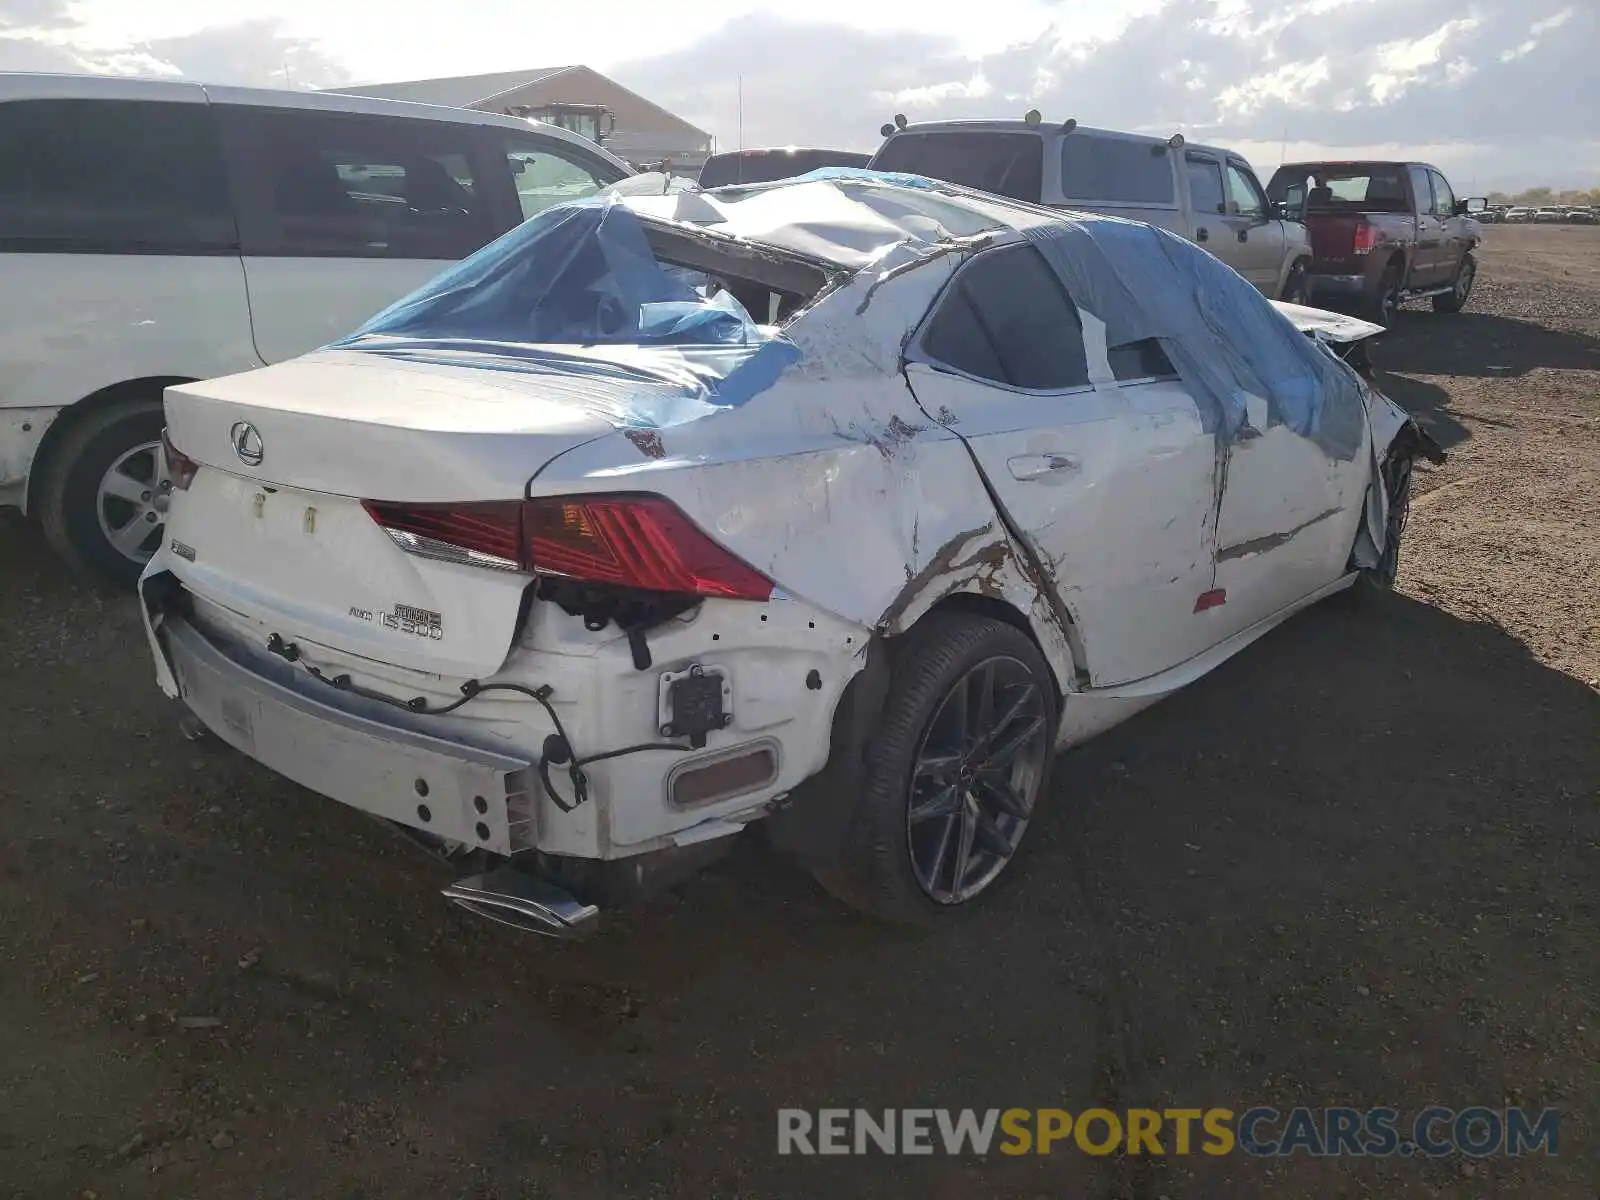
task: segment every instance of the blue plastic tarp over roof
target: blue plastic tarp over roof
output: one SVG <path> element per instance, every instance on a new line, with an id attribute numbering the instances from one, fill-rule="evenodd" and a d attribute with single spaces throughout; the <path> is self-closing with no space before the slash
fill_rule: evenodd
<path id="1" fill-rule="evenodd" d="M 603 417 L 623 427 L 662 428 L 743 403 L 766 388 L 800 355 L 797 347 L 775 330 L 758 325 L 726 291 L 708 299 L 693 287 L 690 274 L 657 262 L 638 216 L 609 196 L 549 208 L 395 303 L 329 349 L 365 351 L 416 361 L 463 363 L 484 369 L 580 378 L 585 387 L 563 391 Z"/>
<path id="2" fill-rule="evenodd" d="M 1199 404 L 1207 427 L 1227 443 L 1259 432 L 1249 426 L 1247 395 L 1267 401 L 1268 424 L 1282 424 L 1313 441 L 1331 457 L 1347 461 L 1355 456 L 1364 440 L 1365 410 L 1361 385 L 1355 374 L 1294 327 L 1252 284 L 1200 247 L 1163 229 L 1118 218 L 1063 215 L 1059 220 L 1026 228 L 1025 235 L 1036 245 L 1075 301 L 1106 323 L 1108 346 L 1158 338 Z"/>

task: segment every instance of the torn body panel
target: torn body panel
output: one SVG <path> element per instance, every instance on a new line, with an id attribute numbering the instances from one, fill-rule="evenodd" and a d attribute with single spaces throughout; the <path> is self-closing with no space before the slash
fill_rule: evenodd
<path id="1" fill-rule="evenodd" d="M 775 385 L 738 409 L 662 432 L 660 458 L 618 453 L 614 438 L 602 438 L 561 455 L 534 479 L 533 494 L 626 489 L 657 491 L 676 502 L 718 540 L 794 598 L 856 625 L 855 653 L 873 633 L 894 637 L 908 629 L 942 597 L 963 590 L 1002 599 L 1027 617 L 1050 610 L 992 505 L 985 483 L 960 437 L 926 415 L 899 372 L 903 341 L 954 268 L 938 263 L 904 274 L 893 255 L 823 300 L 790 330 L 802 357 Z M 1066 635 L 1054 618 L 1036 634 L 1063 688 L 1076 671 Z M 851 530 L 846 542 L 837 536 L 841 521 Z"/>

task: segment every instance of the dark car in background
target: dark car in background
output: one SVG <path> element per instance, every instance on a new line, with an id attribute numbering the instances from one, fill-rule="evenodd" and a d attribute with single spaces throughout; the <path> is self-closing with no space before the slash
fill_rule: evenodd
<path id="1" fill-rule="evenodd" d="M 757 184 L 793 177 L 826 167 L 865 167 L 870 159 L 870 154 L 814 148 L 781 147 L 743 150 L 713 155 L 704 163 L 698 179 L 699 187 L 710 188 L 733 184 Z"/>
<path id="2" fill-rule="evenodd" d="M 1472 252 L 1481 240 L 1482 228 L 1472 215 L 1487 207 L 1484 199 L 1458 200 L 1442 173 L 1428 163 L 1365 161 L 1357 162 L 1304 162 L 1281 165 L 1268 184 L 1268 196 L 1280 210 L 1300 215 L 1309 231 L 1313 254 L 1308 288 L 1314 304 L 1343 302 L 1355 305 L 1364 317 L 1384 326 L 1390 325 L 1400 304 L 1407 299 L 1431 298 L 1435 311 L 1453 313 L 1464 307 L 1475 278 L 1476 261 Z"/>

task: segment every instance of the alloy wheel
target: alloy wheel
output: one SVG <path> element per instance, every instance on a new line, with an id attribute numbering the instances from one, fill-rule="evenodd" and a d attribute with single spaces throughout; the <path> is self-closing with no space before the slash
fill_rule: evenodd
<path id="1" fill-rule="evenodd" d="M 914 763 L 906 813 L 908 844 L 913 871 L 923 892 L 937 904 L 956 905 L 970 900 L 990 886 L 1014 857 L 1029 823 L 1050 751 L 1046 704 L 1038 680 L 1024 663 L 1012 657 L 993 657 L 970 668 L 946 693 L 923 735 Z"/>
<path id="2" fill-rule="evenodd" d="M 102 477 L 96 494 L 96 511 L 101 531 L 108 544 L 126 559 L 141 565 L 148 562 L 160 544 L 171 487 L 165 473 L 160 442 L 138 444 L 116 459 Z"/>

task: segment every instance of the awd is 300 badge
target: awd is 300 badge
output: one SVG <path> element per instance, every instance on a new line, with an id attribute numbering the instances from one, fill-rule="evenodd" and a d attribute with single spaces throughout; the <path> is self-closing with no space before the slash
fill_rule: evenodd
<path id="1" fill-rule="evenodd" d="M 442 614 L 434 611 L 397 603 L 390 612 L 379 612 L 376 616 L 381 627 L 403 634 L 431 640 L 441 640 L 443 635 Z"/>

